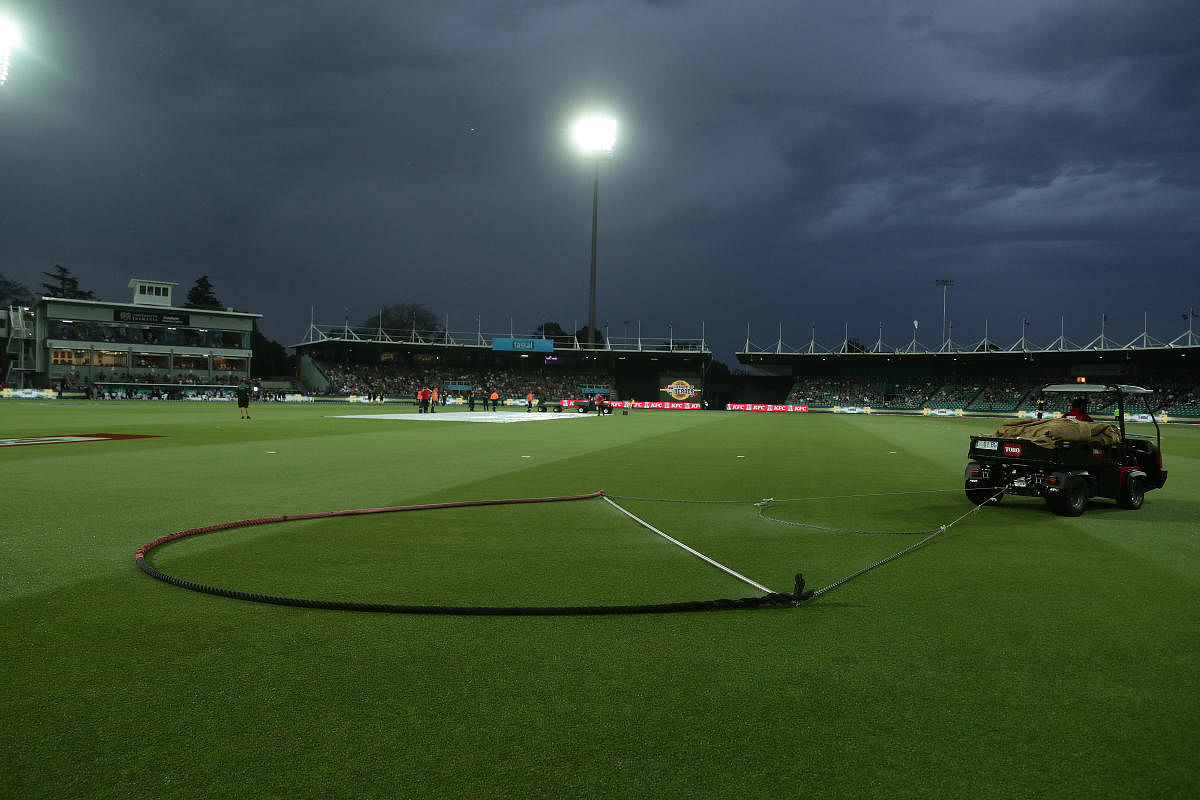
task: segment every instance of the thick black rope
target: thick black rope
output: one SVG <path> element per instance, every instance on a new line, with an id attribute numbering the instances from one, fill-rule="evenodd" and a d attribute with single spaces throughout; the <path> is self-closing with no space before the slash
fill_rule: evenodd
<path id="1" fill-rule="evenodd" d="M 143 572 L 159 580 L 185 589 L 227 598 L 290 607 L 328 610 L 435 615 L 502 616 L 608 615 L 733 610 L 772 607 L 790 607 L 814 595 L 809 591 L 805 591 L 802 576 L 797 576 L 800 594 L 772 593 L 759 597 L 666 603 L 601 606 L 467 606 L 391 604 L 344 601 L 332 601 L 274 596 L 204 585 L 163 573 L 141 558 L 136 561 Z"/>
<path id="2" fill-rule="evenodd" d="M 142 546 L 135 554 L 135 564 L 147 575 L 174 586 L 220 597 L 274 605 L 325 610 L 435 615 L 514 616 L 600 615 L 691 612 L 702 611 L 741 610 L 769 607 L 794 607 L 815 594 L 805 589 L 803 575 L 796 574 L 794 593 L 771 593 L 758 597 L 675 602 L 670 603 L 599 606 L 473 606 L 388 604 L 281 597 L 205 585 L 164 573 L 150 564 L 147 557 L 150 551 L 170 542 L 196 535 L 250 526 L 325 517 L 471 506 L 565 501 L 600 497 L 602 491 L 586 495 L 562 497 L 462 502 L 314 513 L 245 520 L 186 530 L 164 536 Z"/>

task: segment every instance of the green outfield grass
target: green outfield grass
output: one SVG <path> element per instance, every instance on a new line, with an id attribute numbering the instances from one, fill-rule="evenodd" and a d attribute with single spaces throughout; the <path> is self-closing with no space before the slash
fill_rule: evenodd
<path id="1" fill-rule="evenodd" d="M 994 421 L 817 415 L 650 412 L 508 424 L 334 418 L 380 410 L 342 405 L 260 405 L 242 422 L 232 404 L 33 402 L 0 403 L 0 438 L 114 432 L 155 438 L 0 448 L 5 480 L 0 549 L 0 646 L 5 662 L 0 696 L 0 798 L 731 798 L 1195 798 L 1200 792 L 1200 428 L 1164 428 L 1168 484 L 1135 513 L 1099 499 L 1077 520 L 1053 516 L 1040 501 L 1012 497 L 972 514 L 961 488 L 969 434 L 993 430 Z M 818 589 L 912 544 L 921 536 L 839 534 L 760 520 L 753 501 L 775 497 L 774 518 L 837 528 L 900 531 L 950 527 L 923 547 L 796 608 L 623 616 L 553 617 L 416 616 L 293 609 L 214 597 L 155 582 L 133 564 L 138 546 L 176 530 L 277 515 L 438 502 L 583 494 L 601 489 L 650 524 L 769 589 L 788 592 L 798 570 Z M 311 520 L 222 531 L 165 545 L 149 557 L 163 571 L 203 583 L 259 593 L 364 602 L 472 605 L 608 605 L 736 598 L 761 594 L 595 499 L 553 504 L 450 509 Z"/>

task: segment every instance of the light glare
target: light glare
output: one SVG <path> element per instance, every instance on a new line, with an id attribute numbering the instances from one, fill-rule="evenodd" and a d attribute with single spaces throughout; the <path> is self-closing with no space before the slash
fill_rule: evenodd
<path id="1" fill-rule="evenodd" d="M 5 19 L 0 19 L 0 51 L 18 47 L 21 43 L 20 33 L 16 25 L 9 20 Z"/>
<path id="2" fill-rule="evenodd" d="M 615 144 L 617 125 L 616 120 L 606 117 L 592 116 L 583 118 L 576 123 L 572 132 L 572 137 L 577 148 L 586 155 L 611 154 Z"/>
<path id="3" fill-rule="evenodd" d="M 11 51 L 20 45 L 20 33 L 16 26 L 9 20 L 0 18 L 0 87 L 5 86 L 8 76 Z"/>

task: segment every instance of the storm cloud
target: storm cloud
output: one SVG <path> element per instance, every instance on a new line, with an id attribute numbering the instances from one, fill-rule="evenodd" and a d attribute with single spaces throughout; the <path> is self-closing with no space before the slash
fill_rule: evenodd
<path id="1" fill-rule="evenodd" d="M 291 345 L 303 336 L 311 313 L 327 324 L 365 319 L 385 303 L 421 302 L 457 329 L 530 332 L 543 320 L 582 325 L 587 313 L 592 167 L 570 150 L 565 130 L 575 113 L 602 107 L 620 120 L 616 157 L 600 167 L 598 318 L 615 334 L 639 321 L 646 336 L 698 336 L 701 322 L 718 357 L 728 362 L 750 332 L 754 345 L 838 344 L 844 335 L 905 345 L 918 318 L 925 345 L 939 344 L 943 294 L 935 279 L 952 279 L 950 314 L 955 342 L 1029 338 L 1092 340 L 1106 314 L 1109 337 L 1124 342 L 1143 332 L 1167 341 L 1183 331 L 1181 315 L 1200 303 L 1194 256 L 1200 241 L 1200 15 L 1184 0 L 1072 2 L 684 2 L 274 2 L 91 0 L 10 7 L 25 36 L 0 95 L 0 273 L 38 289 L 53 264 L 64 264 L 101 297 L 120 300 L 131 275 L 191 283 L 207 274 L 224 303 L 263 313 L 266 335 Z"/>

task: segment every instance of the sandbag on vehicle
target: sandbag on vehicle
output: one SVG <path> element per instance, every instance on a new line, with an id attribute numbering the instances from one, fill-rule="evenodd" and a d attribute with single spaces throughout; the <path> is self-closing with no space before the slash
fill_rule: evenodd
<path id="1" fill-rule="evenodd" d="M 1120 429 L 1112 423 L 1094 422 L 1084 422 L 1069 418 L 1035 419 L 1015 420 L 1004 423 L 995 434 L 998 438 L 1017 438 L 1030 440 L 1042 447 L 1053 447 L 1057 441 L 1072 441 L 1089 442 L 1105 445 L 1115 444 L 1121 441 Z"/>

